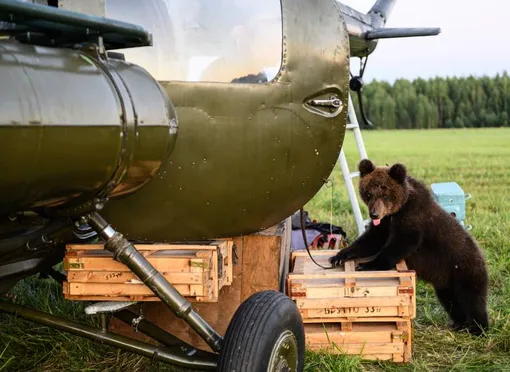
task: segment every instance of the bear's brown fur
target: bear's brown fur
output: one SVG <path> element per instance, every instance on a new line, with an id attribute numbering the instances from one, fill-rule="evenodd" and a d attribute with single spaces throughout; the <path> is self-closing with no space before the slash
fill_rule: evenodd
<path id="1" fill-rule="evenodd" d="M 488 291 L 488 275 L 484 258 L 476 243 L 455 218 L 442 209 L 436 202 L 424 184 L 408 175 L 404 165 L 396 164 L 390 167 L 377 167 L 367 158 L 359 163 L 360 178 L 359 189 L 362 200 L 367 205 L 372 220 L 367 230 L 347 248 L 330 258 L 330 262 L 335 266 L 346 260 L 358 260 L 365 263 L 360 266 L 360 270 L 386 270 L 394 268 L 398 261 L 405 259 L 408 267 L 416 272 L 418 277 L 432 284 L 441 303 L 452 319 L 455 329 L 467 329 L 473 334 L 480 334 L 488 329 L 487 299 Z"/>

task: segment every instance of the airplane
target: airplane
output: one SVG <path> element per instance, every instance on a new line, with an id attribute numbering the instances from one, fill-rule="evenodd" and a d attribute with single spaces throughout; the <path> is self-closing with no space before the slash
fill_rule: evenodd
<path id="1" fill-rule="evenodd" d="M 237 318 L 246 321 L 274 320 L 281 310 L 289 313 L 288 325 L 279 318 L 273 336 L 260 340 L 262 347 L 248 353 L 235 352 L 249 347 L 249 339 L 239 337 L 239 327 L 222 337 L 204 321 L 187 300 L 134 248 L 136 243 L 190 242 L 252 234 L 277 224 L 305 205 L 323 186 L 337 162 L 345 135 L 349 89 L 362 94 L 362 74 L 351 77 L 350 60 L 356 57 L 365 62 L 381 39 L 438 35 L 440 28 L 385 28 L 395 0 L 378 0 L 366 15 L 334 0 L 261 0 L 254 2 L 238 0 L 0 0 L 0 170 L 0 294 L 7 293 L 19 280 L 38 273 L 47 273 L 62 281 L 61 275 L 52 268 L 63 260 L 66 244 L 84 244 L 100 239 L 117 260 L 129 267 L 159 298 L 201 336 L 214 352 L 201 351 L 166 335 L 158 347 L 1 300 L 0 311 L 182 367 L 244 371 L 253 360 L 250 371 L 303 371 L 304 341 L 299 314 L 290 301 L 279 300 L 281 293 L 265 294 L 277 308 L 269 315 L 248 299 Z M 155 330 L 146 324 L 148 334 Z"/>

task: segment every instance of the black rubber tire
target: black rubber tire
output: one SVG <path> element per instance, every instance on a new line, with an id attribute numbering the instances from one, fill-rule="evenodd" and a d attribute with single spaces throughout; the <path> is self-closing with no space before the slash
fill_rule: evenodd
<path id="1" fill-rule="evenodd" d="M 296 305 L 288 296 L 276 291 L 262 291 L 251 296 L 241 304 L 229 325 L 224 338 L 224 346 L 219 356 L 218 367 L 218 372 L 267 372 L 272 350 L 282 334 L 291 332 L 297 342 L 297 348 L 298 372 L 302 372 L 304 367 L 305 341 L 303 321 Z"/>

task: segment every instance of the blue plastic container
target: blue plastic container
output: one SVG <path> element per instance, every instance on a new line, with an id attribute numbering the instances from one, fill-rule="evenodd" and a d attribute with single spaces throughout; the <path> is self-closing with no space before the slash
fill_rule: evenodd
<path id="1" fill-rule="evenodd" d="M 464 192 L 462 188 L 455 182 L 446 182 L 442 183 L 435 183 L 431 185 L 431 190 L 435 200 L 444 210 L 451 214 L 464 226 L 464 221 L 466 217 L 466 201 L 470 199 L 471 195 Z"/>

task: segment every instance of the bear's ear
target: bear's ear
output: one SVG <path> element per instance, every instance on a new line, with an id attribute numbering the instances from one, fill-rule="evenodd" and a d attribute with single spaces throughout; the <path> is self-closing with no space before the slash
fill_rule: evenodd
<path id="1" fill-rule="evenodd" d="M 367 159 L 363 159 L 359 164 L 358 168 L 360 173 L 360 177 L 364 177 L 366 175 L 370 173 L 375 169 L 375 165 L 374 164 L 371 160 Z"/>
<path id="2" fill-rule="evenodd" d="M 405 166 L 399 163 L 397 163 L 392 166 L 389 170 L 389 175 L 398 182 L 402 184 L 405 180 L 407 174 Z"/>

